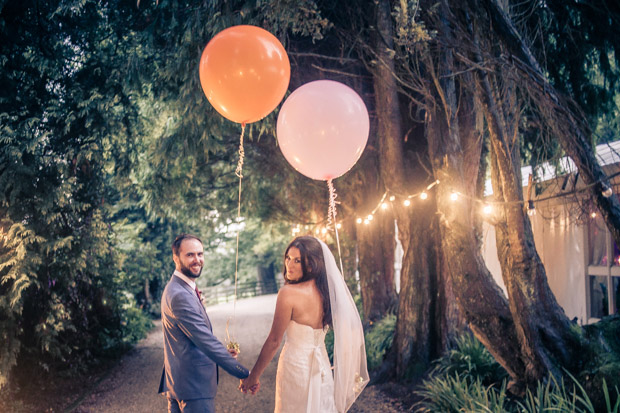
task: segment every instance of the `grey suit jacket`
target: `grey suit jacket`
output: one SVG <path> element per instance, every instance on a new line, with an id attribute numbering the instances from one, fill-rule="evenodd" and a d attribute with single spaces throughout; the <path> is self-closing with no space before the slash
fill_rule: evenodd
<path id="1" fill-rule="evenodd" d="M 166 392 L 169 397 L 178 400 L 189 400 L 203 398 L 214 398 L 217 390 L 218 373 L 217 366 L 221 367 L 230 374 L 238 378 L 246 378 L 249 374 L 248 370 L 234 359 L 228 352 L 222 343 L 213 335 L 210 321 L 202 304 L 195 293 L 188 284 L 178 277 L 173 275 L 164 290 L 161 301 L 161 311 L 164 342 L 164 366 L 160 383 L 159 393 Z"/>

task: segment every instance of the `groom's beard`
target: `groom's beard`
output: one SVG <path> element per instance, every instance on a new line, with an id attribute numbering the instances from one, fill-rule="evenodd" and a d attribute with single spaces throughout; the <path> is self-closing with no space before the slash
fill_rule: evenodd
<path id="1" fill-rule="evenodd" d="M 180 271 L 185 275 L 190 278 L 198 278 L 200 275 L 203 267 L 201 266 L 197 273 L 194 273 L 190 268 L 183 265 L 181 265 L 181 267 Z"/>

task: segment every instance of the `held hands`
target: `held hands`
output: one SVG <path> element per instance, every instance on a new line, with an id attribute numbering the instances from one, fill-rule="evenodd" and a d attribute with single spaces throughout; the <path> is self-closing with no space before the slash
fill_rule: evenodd
<path id="1" fill-rule="evenodd" d="M 249 391 L 251 395 L 256 395 L 258 392 L 260 388 L 260 382 L 258 378 L 254 378 L 250 375 L 248 378 L 240 380 L 239 390 L 245 394 Z"/>

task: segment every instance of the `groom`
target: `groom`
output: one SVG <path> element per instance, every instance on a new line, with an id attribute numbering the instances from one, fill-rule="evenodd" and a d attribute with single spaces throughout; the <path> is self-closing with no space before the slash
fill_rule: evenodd
<path id="1" fill-rule="evenodd" d="M 200 275 L 204 262 L 202 241 L 193 235 L 183 234 L 177 237 L 172 244 L 173 258 L 176 268 L 162 295 L 161 304 L 162 325 L 164 340 L 164 366 L 158 393 L 165 393 L 168 399 L 168 411 L 172 413 L 176 412 L 191 413 L 215 413 L 214 399 L 216 394 L 219 373 L 218 366 L 237 378 L 242 379 L 248 377 L 249 371 L 235 360 L 236 353 L 229 353 L 219 340 L 213 335 L 210 321 L 199 297 L 195 281 Z"/>

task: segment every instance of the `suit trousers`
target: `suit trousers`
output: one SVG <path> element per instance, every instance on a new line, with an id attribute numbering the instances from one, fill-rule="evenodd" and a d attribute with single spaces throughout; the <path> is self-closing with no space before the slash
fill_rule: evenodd
<path id="1" fill-rule="evenodd" d="M 214 398 L 210 398 L 187 400 L 176 400 L 168 397 L 168 413 L 215 413 L 215 407 Z"/>

